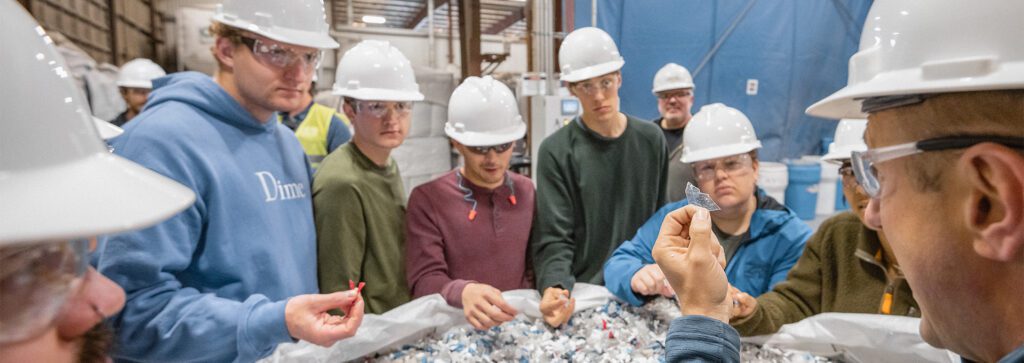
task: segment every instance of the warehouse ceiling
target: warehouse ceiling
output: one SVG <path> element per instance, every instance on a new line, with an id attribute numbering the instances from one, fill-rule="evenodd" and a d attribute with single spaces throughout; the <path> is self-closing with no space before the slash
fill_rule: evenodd
<path id="1" fill-rule="evenodd" d="M 333 24 L 342 25 L 349 23 L 350 18 L 354 26 L 377 27 L 424 30 L 428 27 L 427 14 L 427 0 L 331 0 Z M 480 4 L 481 8 L 481 33 L 519 36 L 525 33 L 525 1 L 491 0 L 482 0 Z M 449 12 L 450 11 L 453 24 L 453 33 L 458 33 L 458 10 L 457 1 L 434 0 L 434 18 L 435 28 L 447 33 Z M 364 22 L 364 16 L 370 17 L 382 17 L 385 21 L 382 25 Z M 349 18 L 349 8 L 353 10 Z M 373 18 L 366 18 L 373 22 Z"/>

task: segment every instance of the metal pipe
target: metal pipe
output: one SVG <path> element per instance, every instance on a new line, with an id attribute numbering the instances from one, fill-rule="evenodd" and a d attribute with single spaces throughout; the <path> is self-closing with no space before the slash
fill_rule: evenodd
<path id="1" fill-rule="evenodd" d="M 350 26 L 354 25 L 354 10 L 352 0 L 346 0 L 347 6 L 347 23 L 346 25 Z"/>
<path id="2" fill-rule="evenodd" d="M 454 56 L 453 37 L 454 39 L 453 28 L 452 3 L 450 0 L 446 5 L 447 13 L 448 37 L 448 64 L 453 66 L 454 62 Z"/>
<path id="3" fill-rule="evenodd" d="M 591 26 L 596 27 L 597 27 L 597 5 L 598 1 L 596 0 L 592 0 L 591 3 Z"/>
<path id="4" fill-rule="evenodd" d="M 427 0 L 427 11 L 428 43 L 429 47 L 428 52 L 428 65 L 432 68 L 436 68 L 436 40 L 434 32 L 435 27 L 434 20 L 434 12 L 435 0 Z"/>

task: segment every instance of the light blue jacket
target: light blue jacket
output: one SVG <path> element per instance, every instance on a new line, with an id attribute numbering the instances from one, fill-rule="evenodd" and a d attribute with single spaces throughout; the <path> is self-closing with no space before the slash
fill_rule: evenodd
<path id="1" fill-rule="evenodd" d="M 291 296 L 317 292 L 316 243 L 312 212 L 309 164 L 295 136 L 273 116 L 264 122 L 255 119 L 208 76 L 190 71 L 154 80 L 154 90 L 144 111 L 126 127 L 124 134 L 112 141 L 116 153 L 190 187 L 197 195 L 196 203 L 179 214 L 148 229 L 107 237 L 100 245 L 95 261 L 99 271 L 123 287 L 128 296 L 124 309 L 111 320 L 117 336 L 113 357 L 119 360 L 146 361 L 253 361 L 271 354 L 278 344 L 292 341 L 284 319 L 284 307 Z"/>
<path id="2" fill-rule="evenodd" d="M 727 262 L 726 272 L 729 282 L 738 289 L 756 297 L 770 290 L 775 284 L 784 280 L 788 272 L 802 254 L 806 242 L 813 232 L 796 214 L 758 189 L 756 193 L 757 205 L 750 222 L 749 238 L 742 241 L 731 260 Z M 633 238 L 620 245 L 604 265 L 605 286 L 618 297 L 634 305 L 643 305 L 645 298 L 634 293 L 630 284 L 633 275 L 645 265 L 655 263 L 651 253 L 666 214 L 688 204 L 686 199 L 667 204 L 660 209 L 640 227 Z"/>

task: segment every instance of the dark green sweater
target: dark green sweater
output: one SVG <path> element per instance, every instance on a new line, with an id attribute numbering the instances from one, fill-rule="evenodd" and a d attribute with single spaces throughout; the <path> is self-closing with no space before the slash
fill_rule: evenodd
<path id="1" fill-rule="evenodd" d="M 410 300 L 404 269 L 404 229 L 405 207 L 403 186 L 397 165 L 391 158 L 387 167 L 378 166 L 355 147 L 354 143 L 347 143 L 331 153 L 323 160 L 313 181 L 313 199 L 318 245 L 318 275 L 321 294 L 349 289 L 348 280 L 367 282 L 363 293 L 366 313 L 381 314 Z"/>
<path id="2" fill-rule="evenodd" d="M 880 314 L 885 292 L 891 289 L 893 297 L 890 314 L 920 317 L 920 310 L 904 277 L 894 277 L 889 282 L 881 257 L 881 244 L 877 233 L 865 227 L 853 212 L 845 212 L 826 220 L 808 242 L 802 255 L 785 280 L 776 285 L 773 289 L 757 298 L 758 306 L 750 316 L 730 322 L 742 336 L 748 336 L 776 333 L 782 325 L 792 323 L 817 314 L 829 312 Z"/>
<path id="3" fill-rule="evenodd" d="M 620 244 L 631 237 L 647 218 L 663 204 L 665 197 L 667 154 L 664 138 L 658 126 L 650 122 L 627 116 L 627 125 L 623 133 L 615 139 L 606 138 L 586 128 L 578 118 L 543 141 L 537 155 L 537 218 L 531 243 L 538 288 L 542 293 L 548 287 L 557 286 L 571 290 L 576 281 L 603 285 L 602 265 Z"/>

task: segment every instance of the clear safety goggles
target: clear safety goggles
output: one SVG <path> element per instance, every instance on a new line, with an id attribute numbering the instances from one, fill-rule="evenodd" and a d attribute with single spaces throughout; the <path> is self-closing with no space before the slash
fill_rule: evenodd
<path id="1" fill-rule="evenodd" d="M 881 192 L 881 186 L 878 180 L 876 165 L 883 162 L 925 152 L 967 148 L 980 143 L 991 142 L 1019 149 L 1024 148 L 1024 138 L 990 135 L 965 135 L 961 136 L 948 136 L 872 149 L 863 152 L 859 151 L 852 152 L 852 164 L 856 180 L 867 194 L 873 198 L 878 198 Z"/>
<path id="2" fill-rule="evenodd" d="M 483 155 L 487 154 L 490 150 L 494 150 L 497 154 L 503 153 L 511 148 L 514 144 L 514 142 L 510 142 L 502 144 L 487 146 L 466 146 L 470 151 L 477 154 Z"/>
<path id="3" fill-rule="evenodd" d="M 70 241 L 4 247 L 0 248 L 0 331 L 0 345 L 21 341 L 38 336 L 51 326 L 65 304 L 79 287 L 88 268 L 90 244 L 88 238 Z"/>
<path id="4" fill-rule="evenodd" d="M 596 81 L 590 81 L 577 83 L 572 86 L 576 91 L 588 96 L 596 95 L 599 92 L 604 93 L 618 87 L 618 77 L 607 77 Z"/>
<path id="5" fill-rule="evenodd" d="M 739 176 L 751 171 L 750 166 L 751 168 L 753 161 L 748 153 L 715 159 L 695 162 L 691 164 L 699 181 L 705 181 L 714 180 L 717 174 L 717 170 L 721 169 L 731 176 Z"/>
<path id="6" fill-rule="evenodd" d="M 251 50 L 257 60 L 265 65 L 280 69 L 285 69 L 293 66 L 297 62 L 302 62 L 303 69 L 311 71 L 317 68 L 323 56 L 323 50 L 317 50 L 306 52 L 301 52 L 286 46 L 265 41 L 259 39 L 241 36 L 239 40 Z"/>
<path id="7" fill-rule="evenodd" d="M 357 112 L 367 112 L 377 118 L 385 118 L 390 110 L 395 116 L 403 117 L 407 116 L 411 113 L 413 105 L 412 101 L 401 101 L 397 102 L 385 101 L 357 101 L 356 106 Z"/>

